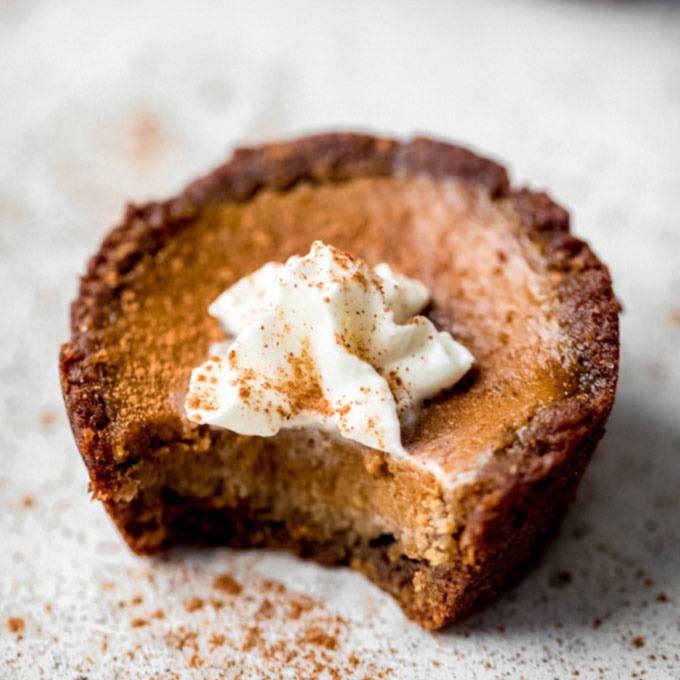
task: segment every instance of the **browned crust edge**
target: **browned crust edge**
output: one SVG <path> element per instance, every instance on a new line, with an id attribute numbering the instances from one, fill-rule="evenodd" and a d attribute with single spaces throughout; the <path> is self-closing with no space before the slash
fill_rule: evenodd
<path id="1" fill-rule="evenodd" d="M 315 135 L 284 143 L 238 149 L 228 163 L 188 186 L 179 198 L 128 208 L 121 224 L 109 233 L 81 279 L 79 295 L 71 307 L 71 340 L 61 347 L 60 374 L 65 403 L 78 448 L 89 471 L 93 490 L 104 490 L 109 482 L 113 457 L 107 432 L 110 416 L 101 394 L 104 367 L 95 360 L 99 348 L 90 331 L 105 325 L 105 307 L 134 274 L 134 266 L 141 256 L 156 253 L 170 236 L 190 222 L 198 205 L 214 201 L 246 201 L 261 189 L 285 190 L 300 182 L 322 183 L 342 181 L 353 177 L 414 173 L 458 177 L 474 184 L 521 216 L 527 235 L 539 245 L 559 282 L 563 326 L 572 343 L 583 371 L 577 393 L 541 411 L 516 437 L 507 450 L 513 461 L 512 467 L 500 456 L 483 471 L 484 487 L 459 542 L 466 552 L 466 587 L 452 574 L 431 574 L 432 586 L 445 594 L 437 603 L 414 605 L 395 580 L 380 574 L 379 562 L 367 563 L 364 570 L 399 599 L 408 614 L 427 627 L 438 627 L 484 601 L 520 570 L 574 494 L 581 475 L 601 434 L 613 403 L 618 373 L 618 309 L 608 271 L 584 242 L 570 235 L 568 213 L 543 193 L 510 188 L 505 168 L 462 148 L 420 137 L 404 143 L 367 135 L 344 133 Z M 517 542 L 518 527 L 532 527 L 525 542 Z M 563 496 L 555 503 L 554 480 L 559 480 Z"/>

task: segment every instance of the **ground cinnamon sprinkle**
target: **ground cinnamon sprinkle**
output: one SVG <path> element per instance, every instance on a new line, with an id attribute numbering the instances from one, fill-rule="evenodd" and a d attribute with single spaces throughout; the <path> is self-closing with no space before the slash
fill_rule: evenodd
<path id="1" fill-rule="evenodd" d="M 303 636 L 298 640 L 302 644 L 311 644 L 327 648 L 328 649 L 334 650 L 338 647 L 338 642 L 336 638 L 325 633 L 322 629 L 317 626 L 311 626 L 305 630 Z"/>
<path id="2" fill-rule="evenodd" d="M 198 643 L 197 641 L 198 635 L 195 631 L 189 630 L 182 626 L 181 625 L 178 629 L 168 632 L 165 637 L 165 643 L 170 647 L 182 651 L 186 648 L 188 648 L 195 652 L 198 650 Z"/>
<path id="3" fill-rule="evenodd" d="M 204 607 L 204 600 L 198 597 L 192 597 L 184 603 L 184 607 L 187 612 L 191 613 Z"/>
<path id="4" fill-rule="evenodd" d="M 225 642 L 226 639 L 224 635 L 216 633 L 213 633 L 210 638 L 210 642 L 211 646 L 216 647 L 222 646 Z"/>
<path id="5" fill-rule="evenodd" d="M 242 591 L 242 586 L 230 575 L 225 573 L 215 578 L 212 585 L 217 589 L 232 595 L 239 595 Z"/>
<path id="6" fill-rule="evenodd" d="M 265 598 L 255 614 L 256 619 L 261 620 L 266 619 L 270 619 L 274 614 L 274 607 L 271 601 L 267 598 Z"/>
<path id="7" fill-rule="evenodd" d="M 315 367 L 310 348 L 309 340 L 304 339 L 299 357 L 290 353 L 288 360 L 292 375 L 286 377 L 273 385 L 274 389 L 286 396 L 290 410 L 290 418 L 304 411 L 322 414 L 328 416 L 332 415 L 333 411 L 323 392 L 320 379 Z"/>
<path id="8" fill-rule="evenodd" d="M 193 654 L 190 658 L 187 664 L 189 667 L 194 668 L 198 668 L 202 666 L 204 662 L 202 658 L 197 654 Z"/>
<path id="9" fill-rule="evenodd" d="M 262 639 L 261 637 L 260 630 L 256 625 L 247 629 L 246 633 L 241 649 L 246 652 L 251 650 L 258 645 L 262 643 Z"/>
<path id="10" fill-rule="evenodd" d="M 342 679 L 348 677 L 386 678 L 393 673 L 391 668 L 377 664 L 362 651 L 346 648 L 349 624 L 344 618 L 328 611 L 323 602 L 303 593 L 291 591 L 280 581 L 249 574 L 243 585 L 227 572 L 214 577 L 211 586 L 230 596 L 226 601 L 210 599 L 203 593 L 185 599 L 180 606 L 189 613 L 204 609 L 207 604 L 229 607 L 228 616 L 218 615 L 207 630 L 203 622 L 195 628 L 182 625 L 167 629 L 174 617 L 171 612 L 156 611 L 143 618 L 133 618 L 129 625 L 140 630 L 139 634 L 152 640 L 162 640 L 172 653 L 180 655 L 179 662 L 192 669 L 217 668 L 237 674 L 229 677 L 270 677 L 275 679 L 293 677 Z M 221 621 L 230 621 L 228 629 L 220 629 Z M 153 619 L 165 619 L 165 627 L 161 627 Z M 214 610 L 208 610 L 204 616 L 215 617 Z"/>
<path id="11" fill-rule="evenodd" d="M 55 423 L 57 418 L 56 413 L 52 410 L 48 409 L 43 411 L 40 415 L 39 420 L 40 426 L 45 429 L 50 428 Z"/>
<path id="12" fill-rule="evenodd" d="M 17 617 L 10 617 L 6 619 L 5 623 L 10 632 L 17 634 L 19 636 L 23 635 L 25 628 L 25 622 L 23 618 Z"/>
<path id="13" fill-rule="evenodd" d="M 289 619 L 296 620 L 300 618 L 302 614 L 311 610 L 316 604 L 312 598 L 303 595 L 294 598 L 290 601 L 287 615 Z"/>
<path id="14" fill-rule="evenodd" d="M 670 323 L 676 326 L 680 327 L 680 307 L 673 307 L 670 311 L 668 316 Z"/>
<path id="15" fill-rule="evenodd" d="M 287 593 L 285 586 L 281 582 L 270 579 L 263 579 L 260 585 L 262 592 L 270 592 L 283 595 Z"/>

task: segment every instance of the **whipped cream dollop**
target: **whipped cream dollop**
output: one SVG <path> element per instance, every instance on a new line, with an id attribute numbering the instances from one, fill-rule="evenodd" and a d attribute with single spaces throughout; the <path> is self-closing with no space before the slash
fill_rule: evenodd
<path id="1" fill-rule="evenodd" d="M 211 304 L 209 311 L 234 340 L 213 348 L 214 355 L 192 372 L 184 408 L 192 421 L 225 428 L 244 435 L 273 436 L 282 428 L 317 427 L 338 431 L 342 436 L 397 456 L 407 455 L 401 443 L 401 424 L 413 415 L 422 401 L 455 384 L 473 364 L 473 355 L 447 332 L 439 332 L 428 318 L 417 315 L 431 300 L 427 288 L 416 280 L 394 273 L 386 263 L 370 269 L 364 262 L 317 240 L 307 255 L 291 257 L 285 264 L 269 263 L 230 287 Z"/>

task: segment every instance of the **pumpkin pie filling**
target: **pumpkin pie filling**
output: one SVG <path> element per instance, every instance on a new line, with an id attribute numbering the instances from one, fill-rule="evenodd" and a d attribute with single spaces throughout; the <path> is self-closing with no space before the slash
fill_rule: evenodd
<path id="1" fill-rule="evenodd" d="M 504 471 L 526 469 L 525 448 L 515 446 L 531 423 L 560 401 L 579 398 L 585 369 L 564 318 L 562 276 L 540 240 L 531 235 L 516 202 L 459 177 L 397 171 L 387 176 L 359 176 L 323 183 L 303 181 L 286 190 L 264 188 L 244 202 L 209 201 L 193 206 L 181 227 L 159 245 L 126 254 L 123 242 L 115 259 L 131 261 L 112 278 L 104 317 L 84 321 L 92 350 L 83 361 L 98 371 L 110 457 L 105 464 L 87 459 L 93 493 L 102 500 L 134 550 L 148 553 L 178 542 L 193 541 L 289 547 L 328 563 L 350 563 L 394 594 L 408 613 L 428 627 L 437 627 L 486 599 L 483 586 L 459 607 L 445 591 L 443 581 L 475 570 L 483 551 L 466 540 L 465 530 Z M 397 272 L 424 282 L 433 298 L 424 315 L 472 351 L 476 365 L 461 382 L 427 402 L 413 423 L 401 431 L 408 457 L 398 458 L 314 428 L 283 430 L 273 437 L 250 437 L 189 421 L 183 407 L 192 370 L 208 358 L 211 346 L 226 336 L 207 308 L 228 287 L 266 263 L 306 253 L 317 239 L 360 257 L 372 266 L 384 261 Z M 76 350 L 66 344 L 62 356 L 62 373 L 67 376 Z"/>

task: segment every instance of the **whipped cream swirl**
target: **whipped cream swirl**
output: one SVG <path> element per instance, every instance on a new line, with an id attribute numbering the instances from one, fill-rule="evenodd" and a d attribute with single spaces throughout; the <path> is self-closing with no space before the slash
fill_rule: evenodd
<path id="1" fill-rule="evenodd" d="M 364 262 L 317 240 L 307 255 L 292 257 L 284 264 L 269 263 L 229 287 L 208 309 L 234 340 L 214 348 L 214 355 L 192 372 L 185 408 L 191 421 L 222 427 L 244 435 L 273 436 L 283 428 L 318 427 L 338 432 L 344 437 L 396 456 L 406 456 L 401 440 L 401 424 L 414 415 L 422 401 L 453 385 L 468 371 L 474 360 L 470 352 L 445 332 L 439 332 L 426 317 L 417 315 L 429 302 L 431 294 L 421 282 L 394 273 L 386 263 L 370 269 Z"/>

